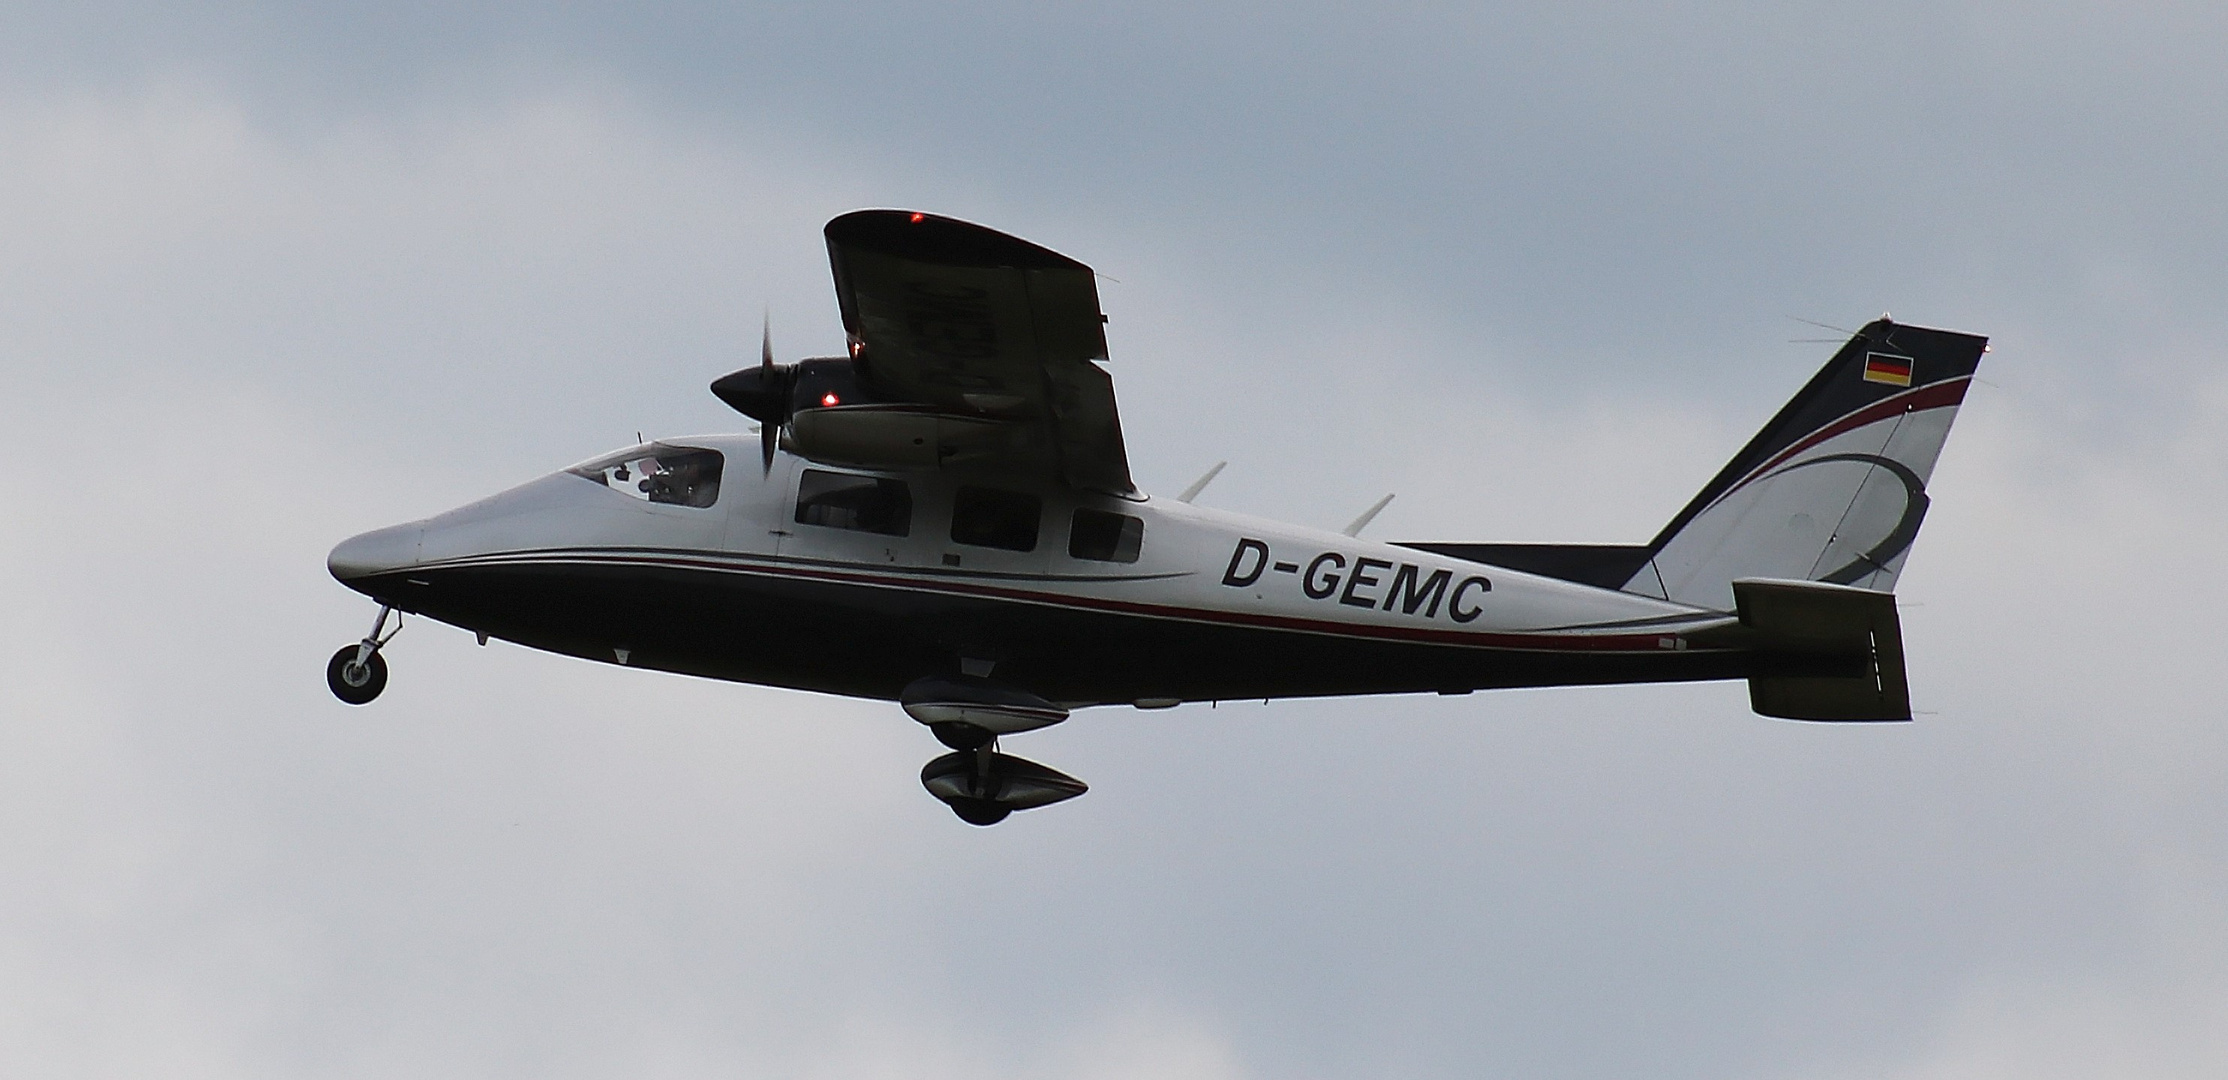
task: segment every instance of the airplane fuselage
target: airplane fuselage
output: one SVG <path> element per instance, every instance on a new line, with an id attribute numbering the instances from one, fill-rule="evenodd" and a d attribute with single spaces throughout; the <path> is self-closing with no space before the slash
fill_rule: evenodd
<path id="1" fill-rule="evenodd" d="M 881 208 L 840 215 L 825 226 L 846 354 L 779 364 L 767 329 L 758 363 L 712 381 L 712 394 L 761 425 L 755 436 L 717 436 L 633 446 L 447 513 L 346 540 L 328 559 L 335 578 L 381 602 L 371 633 L 329 658 L 327 685 L 342 702 L 363 706 L 384 691 L 389 616 L 408 611 L 532 647 L 605 662 L 735 681 L 895 701 L 950 751 L 922 768 L 923 788 L 978 826 L 1084 793 L 1083 781 L 998 750 L 998 739 L 1063 721 L 1077 707 L 1571 685 L 1747 678 L 1751 708 L 1765 716 L 1832 722 L 1900 721 L 1911 715 L 1893 587 L 1930 502 L 1924 485 L 1987 342 L 1978 336 L 1876 320 L 1857 332 L 1649 544 L 1384 543 L 1196 507 L 1187 499 L 1153 499 L 1136 489 L 1118 417 L 1095 275 L 1086 264 L 1014 236 L 940 215 Z"/>
<path id="2" fill-rule="evenodd" d="M 646 499 L 616 480 L 628 453 L 555 474 L 445 514 L 355 538 L 333 552 L 332 571 L 351 587 L 398 608 L 519 644 L 594 660 L 727 680 L 891 700 L 917 678 L 956 670 L 988 675 L 1065 705 L 1138 704 L 1743 677 L 1749 672 L 1743 651 L 1692 646 L 1687 634 L 1733 622 L 1731 615 L 1165 499 L 998 485 L 927 470 L 877 473 L 815 464 L 785 453 L 762 476 L 751 436 L 714 436 L 657 443 L 668 451 L 712 451 L 723 459 L 708 506 Z"/>

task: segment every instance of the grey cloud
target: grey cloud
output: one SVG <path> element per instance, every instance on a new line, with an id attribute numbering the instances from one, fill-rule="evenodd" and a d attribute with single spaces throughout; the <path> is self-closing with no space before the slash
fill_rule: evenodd
<path id="1" fill-rule="evenodd" d="M 844 150 L 867 186 L 887 187 L 893 171 L 933 170 L 994 196 L 1020 219 L 1189 235 L 1220 273 L 1261 284 L 1232 296 L 1265 320 L 1290 316 L 1278 297 L 1312 286 L 1342 296 L 1361 282 L 1492 329 L 1501 343 L 1558 357 L 1627 364 L 1627 376 L 1674 388 L 1648 357 L 1791 314 L 1854 322 L 1881 307 L 2106 354 L 2122 369 L 2164 343 L 2103 330 L 2129 300 L 2167 305 L 2181 324 L 2205 320 L 2222 222 L 2202 193 L 2224 163 L 2211 123 L 2225 91 L 2211 57 L 2227 28 L 2206 12 L 2076 5 L 2016 9 L 1978 4 L 1879 8 L 1606 5 L 1523 11 L 1402 5 L 1362 15 L 1332 7 L 1136 7 L 1116 12 L 903 4 L 777 7 L 248 7 L 181 18 L 172 8 L 129 5 L 30 20 L 24 68 L 55 82 L 134 82 L 150 71 L 200 73 L 240 92 L 276 124 L 313 134 L 343 116 L 576 71 L 613 79 L 702 124 L 808 133 Z M 1713 376 L 1744 369 L 1756 353 L 1701 350 Z M 2152 283 L 2136 299 L 2099 284 L 2097 276 Z"/>

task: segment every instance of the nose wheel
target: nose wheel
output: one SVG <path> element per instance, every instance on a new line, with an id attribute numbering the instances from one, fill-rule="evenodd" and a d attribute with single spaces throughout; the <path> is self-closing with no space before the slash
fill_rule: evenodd
<path id="1" fill-rule="evenodd" d="M 352 705 L 364 705 L 377 698 L 385 688 L 388 678 L 387 665 L 379 651 L 401 629 L 401 615 L 390 606 L 382 605 L 370 634 L 357 643 L 345 646 L 336 652 L 328 663 L 326 675 L 329 689 L 342 702 Z M 393 629 L 386 629 L 390 613 L 395 617 Z"/>

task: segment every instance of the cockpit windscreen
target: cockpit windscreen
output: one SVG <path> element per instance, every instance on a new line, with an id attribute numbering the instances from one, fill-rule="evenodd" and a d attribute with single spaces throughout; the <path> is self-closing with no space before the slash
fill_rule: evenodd
<path id="1" fill-rule="evenodd" d="M 604 484 L 614 490 L 653 503 L 702 508 L 711 507 L 717 501 L 724 456 L 715 450 L 652 443 L 623 451 L 575 467 L 567 471 Z"/>

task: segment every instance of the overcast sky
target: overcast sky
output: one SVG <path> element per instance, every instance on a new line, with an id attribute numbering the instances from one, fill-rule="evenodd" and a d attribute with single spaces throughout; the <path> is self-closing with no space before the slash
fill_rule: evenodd
<path id="1" fill-rule="evenodd" d="M 2217 1078 L 2228 1062 L 2228 716 L 2218 690 L 2228 482 L 2228 13 L 2206 4 L 1263 5 L 782 5 L 172 5 L 11 5 L 0 16 L 0 851 L 0 1073 L 33 1077 L 922 1077 Z M 1934 507 L 1900 587 L 1918 723 L 1842 728 L 1755 718 L 1739 683 L 1087 712 L 1011 747 L 1091 782 L 1088 797 L 983 831 L 959 824 L 916 783 L 936 744 L 893 706 L 689 680 L 547 656 L 415 620 L 389 650 L 394 683 L 373 707 L 339 706 L 320 682 L 325 657 L 369 626 L 372 606 L 325 576 L 324 552 L 350 533 L 435 512 L 646 435 L 739 429 L 704 385 L 753 359 L 762 310 L 785 358 L 841 349 L 820 225 L 858 206 L 920 207 L 1012 230 L 1098 268 L 1134 471 L 1162 494 L 1229 459 L 1204 502 L 1334 528 L 1394 490 L 1370 534 L 1394 539 L 1636 541 L 1647 538 L 1832 351 L 1835 333 L 1881 313 L 1996 339 L 1933 482 Z"/>

